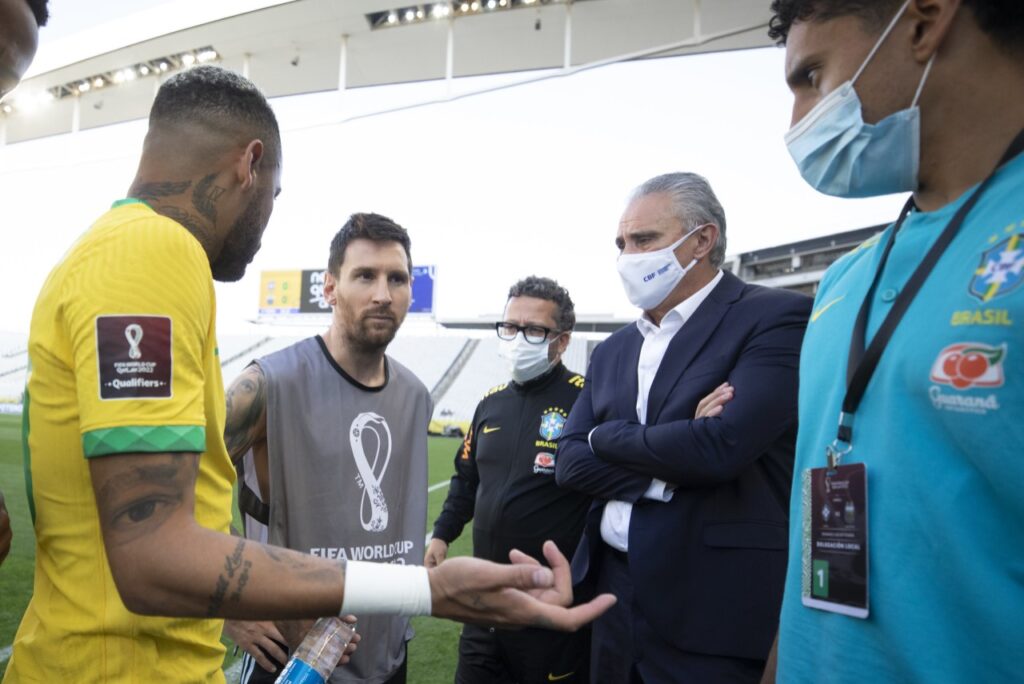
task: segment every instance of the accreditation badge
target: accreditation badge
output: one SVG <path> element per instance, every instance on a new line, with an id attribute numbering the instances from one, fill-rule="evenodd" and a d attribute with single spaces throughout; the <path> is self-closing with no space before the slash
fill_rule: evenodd
<path id="1" fill-rule="evenodd" d="M 802 485 L 802 538 L 802 604 L 809 607 L 859 618 L 868 618 L 868 524 L 866 467 L 862 462 L 828 468 L 812 468 L 804 471 Z"/>

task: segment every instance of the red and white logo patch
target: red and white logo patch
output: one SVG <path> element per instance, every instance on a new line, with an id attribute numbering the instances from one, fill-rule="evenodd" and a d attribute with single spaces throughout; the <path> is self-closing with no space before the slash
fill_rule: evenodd
<path id="1" fill-rule="evenodd" d="M 540 452 L 536 454 L 533 466 L 533 470 L 534 474 L 540 474 L 551 475 L 554 473 L 555 465 L 555 455 L 548 452 Z"/>
<path id="2" fill-rule="evenodd" d="M 936 383 L 950 385 L 959 390 L 974 388 L 986 388 L 1001 387 L 1005 381 L 1003 364 L 1007 351 L 1007 344 L 995 347 L 980 343 L 969 342 L 950 345 L 942 350 L 933 364 L 929 380 Z"/>

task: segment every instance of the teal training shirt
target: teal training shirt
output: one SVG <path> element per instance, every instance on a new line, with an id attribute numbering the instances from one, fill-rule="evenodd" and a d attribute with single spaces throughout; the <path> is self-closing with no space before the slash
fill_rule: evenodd
<path id="1" fill-rule="evenodd" d="M 1003 682 L 1024 680 L 1024 424 L 1024 164 L 1023 154 L 1001 168 L 910 306 L 883 354 L 854 420 L 854 450 L 843 463 L 865 462 L 868 481 L 869 551 L 869 618 L 862 620 L 802 606 L 802 474 L 806 468 L 825 466 L 825 447 L 833 441 L 846 385 L 847 358 L 854 321 L 875 273 L 892 226 L 832 265 L 821 284 L 803 345 L 800 370 L 799 431 L 791 506 L 789 560 L 780 629 L 778 679 L 780 683 Z M 873 298 L 867 332 L 870 343 L 898 293 L 973 188 L 956 201 L 934 212 L 911 212 L 900 231 Z"/>

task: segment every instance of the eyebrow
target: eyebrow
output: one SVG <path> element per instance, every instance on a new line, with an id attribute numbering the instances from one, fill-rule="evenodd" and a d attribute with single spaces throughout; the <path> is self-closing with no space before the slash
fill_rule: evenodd
<path id="1" fill-rule="evenodd" d="M 795 63 L 792 68 L 788 69 L 785 76 L 785 80 L 787 84 L 791 89 L 807 81 L 805 74 L 810 65 L 821 60 L 817 54 L 810 54 L 801 56 Z"/>

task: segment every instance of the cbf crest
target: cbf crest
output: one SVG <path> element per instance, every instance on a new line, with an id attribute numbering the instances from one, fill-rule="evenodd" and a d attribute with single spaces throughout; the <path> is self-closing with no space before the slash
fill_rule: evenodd
<path id="1" fill-rule="evenodd" d="M 550 407 L 542 414 L 540 424 L 539 434 L 545 440 L 550 442 L 558 439 L 562 435 L 567 418 L 567 412 L 557 407 Z"/>
<path id="2" fill-rule="evenodd" d="M 969 286 L 970 293 L 984 302 L 1009 294 L 1019 288 L 1024 280 L 1024 232 L 1019 232 L 999 242 L 982 254 L 979 265 Z M 997 235 L 990 239 L 995 240 Z"/>

